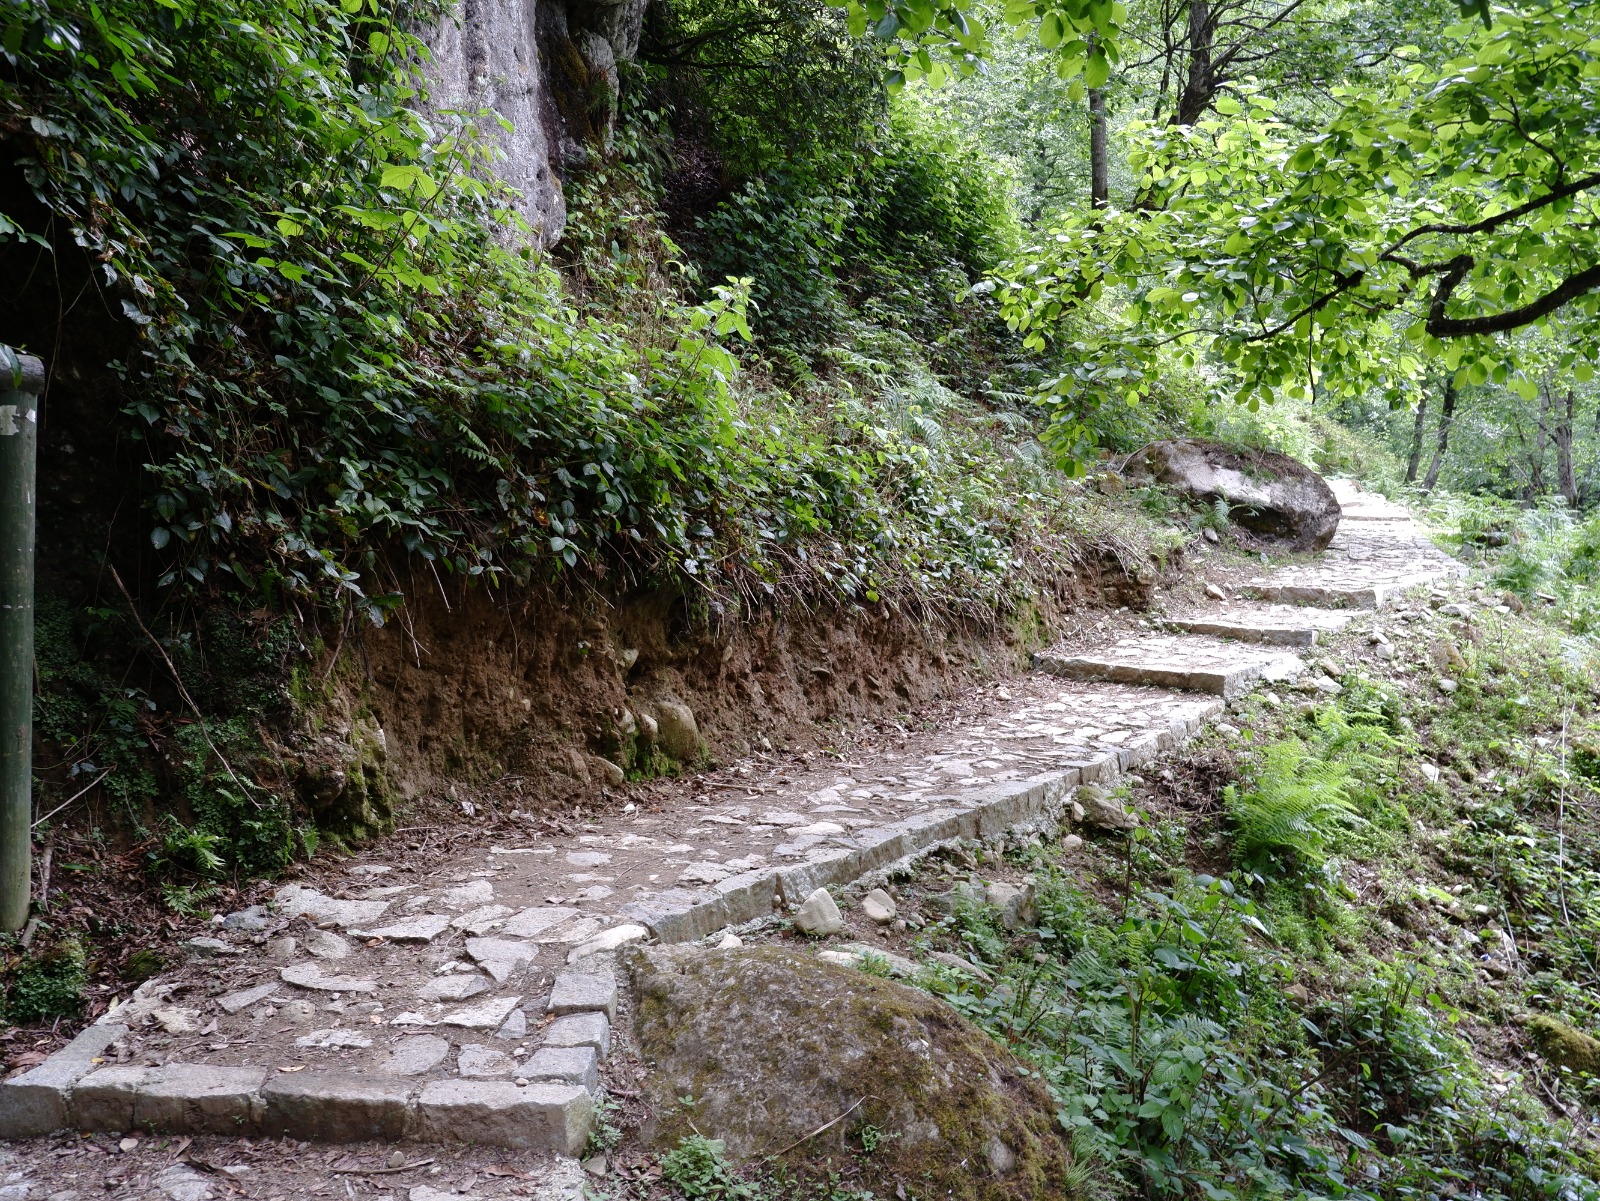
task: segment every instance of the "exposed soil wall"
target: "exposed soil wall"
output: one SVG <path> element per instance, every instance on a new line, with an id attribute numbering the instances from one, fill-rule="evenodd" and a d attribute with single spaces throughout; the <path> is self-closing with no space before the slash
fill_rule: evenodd
<path id="1" fill-rule="evenodd" d="M 313 695 L 302 696 L 303 725 L 287 750 L 302 763 L 300 792 L 325 828 L 368 833 L 400 802 L 445 795 L 458 783 L 483 785 L 513 777 L 528 809 L 567 804 L 623 783 L 618 768 L 637 778 L 771 747 L 826 744 L 831 723 L 893 715 L 954 692 L 968 680 L 1010 673 L 1086 608 L 1145 605 L 1158 573 L 1154 564 L 1123 564 L 1107 553 L 1004 622 L 918 617 L 881 606 L 735 614 L 696 611 L 684 594 L 656 591 L 619 598 L 562 596 L 545 589 L 512 595 L 477 587 L 448 597 L 437 592 L 415 596 L 398 621 L 348 637 L 307 673 Z M 693 729 L 685 740 L 680 706 L 692 711 Z"/>

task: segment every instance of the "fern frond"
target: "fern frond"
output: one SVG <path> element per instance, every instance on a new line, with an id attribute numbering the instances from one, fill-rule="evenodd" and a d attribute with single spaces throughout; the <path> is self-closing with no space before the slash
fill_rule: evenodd
<path id="1" fill-rule="evenodd" d="M 1231 787 L 1224 792 L 1225 805 L 1234 824 L 1239 852 L 1245 860 L 1288 855 L 1299 859 L 1307 866 L 1318 866 L 1325 859 L 1329 843 L 1340 828 L 1358 819 L 1355 805 L 1348 794 L 1349 774 L 1345 762 L 1312 756 L 1300 740 L 1291 738 L 1266 747 L 1255 783 L 1247 792 Z"/>

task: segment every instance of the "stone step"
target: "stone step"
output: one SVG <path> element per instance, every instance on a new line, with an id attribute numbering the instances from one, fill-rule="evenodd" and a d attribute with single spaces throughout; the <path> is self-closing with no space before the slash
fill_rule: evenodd
<path id="1" fill-rule="evenodd" d="M 1033 657 L 1036 668 L 1068 679 L 1142 685 L 1207 693 L 1229 699 L 1242 695 L 1260 682 L 1296 679 L 1304 665 L 1295 654 L 1254 649 L 1212 638 L 1152 634 L 1127 638 L 1108 647 L 1079 652 L 1042 652 Z"/>
<path id="2" fill-rule="evenodd" d="M 1387 607 L 1408 592 L 1438 584 L 1459 574 L 1450 569 L 1432 569 L 1379 577 L 1357 571 L 1339 572 L 1286 572 L 1251 583 L 1240 590 L 1244 593 L 1264 602 L 1340 609 L 1377 610 Z"/>
<path id="3" fill-rule="evenodd" d="M 129 1024 L 146 1016 L 138 999 L 107 1015 L 37 1067 L 0 1084 L 0 1139 L 35 1137 L 66 1129 L 84 1132 L 124 1132 L 138 1128 L 166 1134 L 228 1134 L 339 1143 L 374 1141 L 459 1142 L 572 1156 L 584 1149 L 592 1127 L 599 1062 L 610 1047 L 610 1024 L 616 1013 L 618 990 L 614 968 L 597 960 L 563 972 L 555 980 L 546 1008 L 549 1018 L 540 1048 L 514 1069 L 505 1053 L 472 1044 L 461 1049 L 461 1077 L 408 1080 L 411 1070 L 305 1070 L 305 1064 L 274 1067 L 173 1061 L 158 1065 L 108 1062 L 112 1046 L 129 1039 Z M 467 1062 L 475 1053 L 482 1077 Z M 515 1073 L 515 1079 L 483 1077 Z"/>
<path id="4" fill-rule="evenodd" d="M 1186 633 L 1279 646 L 1306 647 L 1316 645 L 1323 637 L 1340 631 L 1364 616 L 1361 612 L 1347 609 L 1319 609 L 1300 606 L 1232 604 L 1226 607 L 1164 618 L 1164 625 Z"/>

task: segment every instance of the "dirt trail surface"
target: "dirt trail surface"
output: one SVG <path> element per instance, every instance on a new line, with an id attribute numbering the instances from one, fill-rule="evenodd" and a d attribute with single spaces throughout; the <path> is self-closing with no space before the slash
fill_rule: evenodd
<path id="1" fill-rule="evenodd" d="M 1249 581 L 1253 600 L 1212 587 L 1216 603 L 1100 644 L 1042 653 L 1033 674 L 980 690 L 940 728 L 905 733 L 856 762 L 746 762 L 685 781 L 673 803 L 621 810 L 564 830 L 529 822 L 527 833 L 423 867 L 383 863 L 381 846 L 350 862 L 341 881 L 283 885 L 269 903 L 225 916 L 209 937 L 191 941 L 188 967 L 150 981 L 48 1061 L 0 1085 L 0 1135 L 23 1139 L 69 1129 L 97 1134 L 14 1145 L 11 1178 L 0 1161 L 0 1198 L 149 1197 L 348 1195 L 398 1195 L 428 1201 L 442 1185 L 411 1163 L 432 1155 L 459 1167 L 471 1196 L 571 1194 L 582 1179 L 568 1158 L 584 1150 L 598 1095 L 635 1092 L 641 1068 L 628 1054 L 613 1054 L 613 1023 L 626 1022 L 627 992 L 619 987 L 614 952 L 632 941 L 685 942 L 788 919 L 820 889 L 873 884 L 929 851 L 962 839 L 1019 840 L 1056 834 L 1073 821 L 1116 825 L 1079 787 L 1107 782 L 1187 739 L 1257 682 L 1317 675 L 1303 656 L 1317 641 L 1408 589 L 1461 572 L 1396 506 L 1339 484 L 1345 522 L 1325 554 Z M 315 1168 L 299 1185 L 278 1173 L 216 1172 L 205 1137 L 223 1138 L 229 1162 L 249 1150 L 282 1146 Z M 165 1160 L 122 1164 L 119 1136 L 135 1130 L 196 1136 L 202 1167 Z M 83 1162 L 83 1184 L 57 1171 Z M 481 1144 L 464 1168 L 460 1143 Z"/>

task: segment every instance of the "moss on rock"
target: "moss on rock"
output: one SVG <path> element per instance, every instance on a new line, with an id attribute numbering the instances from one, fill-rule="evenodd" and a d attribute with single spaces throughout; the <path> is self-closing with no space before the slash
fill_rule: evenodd
<path id="1" fill-rule="evenodd" d="M 723 1141 L 734 1161 L 780 1154 L 798 1166 L 847 1158 L 880 1194 L 999 1201 L 1073 1197 L 1071 1153 L 1048 1093 L 1016 1058 L 940 1001 L 917 990 L 781 948 L 761 947 L 722 952 L 669 946 L 633 951 L 628 961 L 638 999 L 637 1032 L 652 1070 L 646 1086 L 653 1116 L 642 1133 L 660 1147 L 670 1147 L 692 1132 Z"/>
<path id="2" fill-rule="evenodd" d="M 1548 1060 L 1577 1072 L 1600 1076 L 1600 1041 L 1549 1015 L 1536 1015 L 1528 1021 L 1528 1029 L 1541 1054 Z"/>

